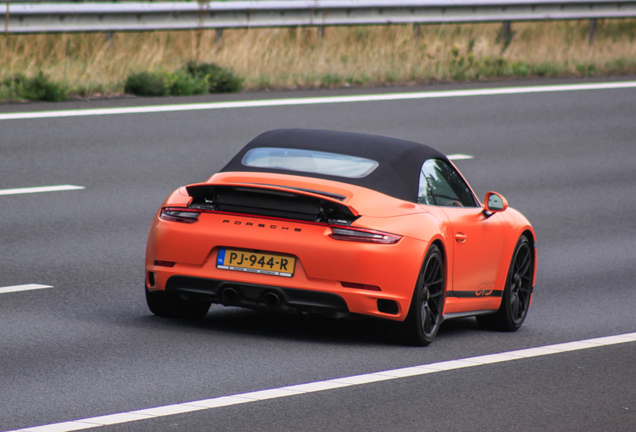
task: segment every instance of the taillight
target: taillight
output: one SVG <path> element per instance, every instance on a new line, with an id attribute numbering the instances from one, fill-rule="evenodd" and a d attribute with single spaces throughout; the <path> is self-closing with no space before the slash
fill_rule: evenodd
<path id="1" fill-rule="evenodd" d="M 334 227 L 331 227 L 332 233 L 328 236 L 336 240 L 361 242 L 383 244 L 396 244 L 402 237 L 402 236 L 394 234 L 372 230 Z"/>
<path id="2" fill-rule="evenodd" d="M 183 208 L 173 208 L 167 207 L 162 209 L 159 217 L 164 220 L 171 221 L 187 223 L 193 223 L 197 221 L 199 216 L 202 211 L 198 210 Z"/>

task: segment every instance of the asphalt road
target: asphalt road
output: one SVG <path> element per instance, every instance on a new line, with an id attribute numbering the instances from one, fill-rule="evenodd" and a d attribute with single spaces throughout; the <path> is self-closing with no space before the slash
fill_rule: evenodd
<path id="1" fill-rule="evenodd" d="M 0 430 L 5 431 L 267 389 L 554 344 L 636 332 L 636 88 L 326 104 L 52 118 L 0 120 L 0 189 L 71 184 L 85 189 L 31 194 L 0 195 L 0 287 L 43 283 L 53 288 L 0 294 Z M 201 323 L 156 318 L 147 311 L 143 294 L 143 266 L 146 235 L 152 216 L 165 197 L 180 185 L 206 180 L 249 140 L 263 131 L 283 127 L 307 127 L 375 133 L 427 143 L 448 154 L 463 153 L 475 158 L 456 162 L 480 197 L 491 189 L 501 193 L 534 224 L 538 239 L 539 267 L 534 301 L 524 326 L 513 334 L 481 331 L 472 318 L 445 322 L 433 344 L 426 348 L 403 347 L 392 339 L 390 325 L 368 320 L 336 320 L 283 316 L 215 306 Z M 317 392 L 102 427 L 99 431 L 355 431 L 519 431 L 636 431 L 636 343 L 632 342 Z M 504 87 L 572 83 L 576 81 L 545 81 L 419 88 L 267 93 L 173 99 L 137 99 L 0 106 L 0 113 L 219 101 Z"/>

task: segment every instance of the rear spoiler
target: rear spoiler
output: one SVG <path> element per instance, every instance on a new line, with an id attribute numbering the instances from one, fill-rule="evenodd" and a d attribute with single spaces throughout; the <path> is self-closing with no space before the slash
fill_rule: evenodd
<path id="1" fill-rule="evenodd" d="M 218 211 L 298 220 L 343 225 L 349 225 L 360 216 L 355 209 L 341 202 L 345 197 L 335 194 L 319 191 L 291 187 L 245 183 L 230 183 L 216 184 L 205 183 L 186 186 L 186 190 L 193 200 L 188 207 Z"/>

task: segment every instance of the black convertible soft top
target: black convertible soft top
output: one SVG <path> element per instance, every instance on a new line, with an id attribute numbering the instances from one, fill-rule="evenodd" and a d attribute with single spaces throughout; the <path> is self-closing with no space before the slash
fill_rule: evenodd
<path id="1" fill-rule="evenodd" d="M 446 156 L 434 149 L 425 145 L 409 141 L 387 137 L 358 133 L 301 129 L 281 129 L 263 133 L 249 142 L 220 172 L 265 172 L 297 175 L 307 177 L 320 178 L 342 182 L 369 188 L 403 200 L 417 202 L 419 175 L 422 165 L 428 158 L 447 160 Z M 291 172 L 287 170 L 247 166 L 242 164 L 243 157 L 249 150 L 259 147 L 271 147 L 315 150 L 356 156 L 376 160 L 380 165 L 367 176 L 360 178 L 347 178 L 328 175 Z"/>

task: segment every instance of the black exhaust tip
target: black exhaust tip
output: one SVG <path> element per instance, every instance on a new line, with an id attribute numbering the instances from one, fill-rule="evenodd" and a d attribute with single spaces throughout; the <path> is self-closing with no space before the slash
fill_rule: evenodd
<path id="1" fill-rule="evenodd" d="M 276 293 L 272 292 L 266 292 L 263 296 L 263 301 L 267 307 L 274 308 L 278 308 L 282 303 L 281 297 Z"/>
<path id="2" fill-rule="evenodd" d="M 224 305 L 225 304 L 232 304 L 236 303 L 240 299 L 240 295 L 238 291 L 235 289 L 231 287 L 226 287 L 228 288 L 224 288 L 221 292 L 221 299 Z"/>

